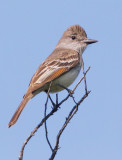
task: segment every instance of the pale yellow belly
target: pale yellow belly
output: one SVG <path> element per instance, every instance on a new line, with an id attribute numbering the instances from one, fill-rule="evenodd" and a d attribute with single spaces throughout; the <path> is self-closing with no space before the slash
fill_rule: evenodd
<path id="1" fill-rule="evenodd" d="M 53 93 L 58 92 L 64 89 L 63 86 L 64 87 L 66 88 L 70 86 L 74 81 L 77 77 L 80 71 L 81 67 L 82 66 L 78 66 L 74 68 L 64 74 L 58 78 L 53 81 L 51 87 L 50 92 Z M 49 83 L 47 84 L 43 87 L 43 90 L 48 90 L 49 86 Z M 62 85 L 63 87 L 61 87 Z"/>

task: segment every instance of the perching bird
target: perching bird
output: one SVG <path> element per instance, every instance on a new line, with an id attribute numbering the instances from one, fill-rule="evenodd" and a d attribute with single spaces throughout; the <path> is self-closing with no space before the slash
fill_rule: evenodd
<path id="1" fill-rule="evenodd" d="M 55 93 L 53 92 L 58 92 L 62 90 L 72 84 L 78 75 L 80 71 L 81 67 L 81 56 L 87 45 L 97 42 L 96 40 L 92 40 L 87 38 L 87 35 L 84 29 L 78 25 L 75 25 L 71 26 L 66 30 L 56 46 L 54 50 L 49 56 L 39 67 L 32 78 L 29 85 L 28 89 L 21 102 L 19 106 L 13 116 L 8 125 L 10 127 L 15 124 L 21 113 L 24 108 L 29 100 L 37 94 L 41 92 L 42 91 L 47 91 L 49 87 L 50 82 L 52 81 L 52 86 L 51 84 L 50 92 Z"/>

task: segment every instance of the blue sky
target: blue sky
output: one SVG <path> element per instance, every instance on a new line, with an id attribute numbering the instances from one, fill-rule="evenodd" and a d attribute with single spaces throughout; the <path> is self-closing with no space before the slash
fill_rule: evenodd
<path id="1" fill-rule="evenodd" d="M 5 0 L 0 2 L 0 57 L 1 89 L 0 95 L 1 99 L 0 104 L 1 107 L 0 118 L 1 116 L 0 125 L 1 138 L 0 143 L 0 156 L 2 160 L 15 160 L 18 158 L 22 144 L 33 129 L 40 121 L 44 113 L 44 105 L 46 98 L 45 93 L 41 93 L 29 102 L 20 117 L 16 125 L 9 129 L 7 126 L 10 119 L 20 102 L 28 86 L 30 79 L 40 64 L 53 50 L 65 29 L 71 25 L 78 24 L 82 26 L 86 31 L 89 38 L 98 40 L 99 42 L 88 47 L 85 51 L 83 56 L 86 70 L 90 66 L 92 67 L 87 75 L 87 81 L 88 89 L 92 91 L 88 97 L 81 106 L 78 112 L 69 125 L 61 137 L 60 146 L 61 147 L 55 159 L 58 160 L 75 160 L 103 160 L 114 159 L 121 160 L 122 158 L 122 74 L 122 0 L 104 0 L 100 1 L 96 0 L 87 0 L 83 1 L 79 0 L 66 0 L 58 1 L 54 0 L 50 1 L 30 0 L 23 0 L 19 1 L 13 0 Z M 35 160 L 33 159 L 40 160 L 41 159 L 46 160 L 49 158 L 51 153 L 48 145 L 45 139 L 44 127 L 42 127 L 35 135 L 28 144 L 25 149 L 24 155 L 24 159 Z M 72 103 L 71 99 L 48 121 L 49 135 L 52 145 L 54 145 L 57 131 L 59 130 L 71 108 Z M 83 83 L 77 93 L 77 99 L 84 93 Z M 59 99 L 63 98 L 66 94 L 66 91 L 59 93 Z M 81 73 L 77 79 L 70 88 L 74 86 L 80 78 Z M 53 94 L 51 98 L 55 99 L 55 94 Z M 50 103 L 48 107 L 50 108 Z"/>

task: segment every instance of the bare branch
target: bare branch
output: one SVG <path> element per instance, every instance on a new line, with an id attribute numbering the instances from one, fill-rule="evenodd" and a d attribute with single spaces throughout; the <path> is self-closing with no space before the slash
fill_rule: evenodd
<path id="1" fill-rule="evenodd" d="M 47 126 L 46 121 L 44 122 L 45 126 L 45 133 L 47 142 L 51 150 L 53 151 L 53 149 L 49 140 L 48 135 Z M 44 117 L 46 117 L 47 106 L 49 95 L 50 89 L 52 84 L 52 80 L 49 86 L 49 88 L 47 94 L 47 99 L 45 105 Z"/>
<path id="2" fill-rule="evenodd" d="M 25 147 L 29 141 L 34 135 L 37 131 L 44 123 L 44 122 L 49 118 L 58 110 L 58 106 L 54 108 L 53 108 L 51 112 L 50 113 L 46 115 L 47 116 L 42 119 L 42 120 L 35 128 L 28 137 L 22 146 L 19 158 L 19 160 L 22 160 L 23 159 L 23 155 Z"/>
<path id="3" fill-rule="evenodd" d="M 84 63 L 82 58 L 82 66 L 83 74 L 83 78 L 81 78 L 81 79 L 77 84 L 72 91 L 72 94 L 74 92 L 77 87 L 81 82 L 84 78 L 85 88 L 85 95 L 80 99 L 78 103 L 77 104 L 73 96 L 72 97 L 74 101 L 76 104 L 72 109 L 69 114 L 68 117 L 67 117 L 65 122 L 58 134 L 57 137 L 55 146 L 51 156 L 49 160 L 53 160 L 54 159 L 57 152 L 59 148 L 59 140 L 61 135 L 68 124 L 70 120 L 71 120 L 78 110 L 79 105 L 83 102 L 83 100 L 87 97 L 90 92 L 91 91 L 87 91 L 86 77 L 85 76 L 88 71 L 90 68 L 91 67 L 88 68 L 86 72 L 84 72 Z M 70 94 L 69 92 L 69 96 L 72 96 Z M 67 96 L 66 99 L 67 101 Z"/>
<path id="4" fill-rule="evenodd" d="M 88 95 L 89 95 L 90 91 L 89 91 L 86 93 L 85 94 L 74 107 L 73 107 L 68 116 L 66 119 L 65 123 L 64 124 L 60 130 L 57 136 L 56 143 L 53 151 L 51 156 L 49 160 L 53 160 L 54 159 L 57 152 L 59 148 L 59 140 L 61 135 L 68 124 L 70 120 L 71 120 L 78 110 L 79 105 L 83 102 Z"/>
<path id="5" fill-rule="evenodd" d="M 62 101 L 58 102 L 58 96 L 56 93 L 56 104 L 54 103 L 49 94 L 50 89 L 52 81 L 50 84 L 47 95 L 47 99 L 45 105 L 44 117 L 41 121 L 31 133 L 26 140 L 23 145 L 21 149 L 20 156 L 19 155 L 19 160 L 22 160 L 23 159 L 23 155 L 24 149 L 26 145 L 29 141 L 34 135 L 39 128 L 44 124 L 45 124 L 45 133 L 47 142 L 50 147 L 50 148 L 52 152 L 52 156 L 51 154 L 50 160 L 53 160 L 59 148 L 59 143 L 60 137 L 62 134 L 64 130 L 68 124 L 69 122 L 73 117 L 78 110 L 79 105 L 81 104 L 88 95 L 90 92 L 91 91 L 87 91 L 86 77 L 85 77 L 90 68 L 90 67 L 88 68 L 86 72 L 84 72 L 84 67 L 83 58 L 82 60 L 82 64 L 83 76 L 80 80 L 71 91 L 72 92 L 68 92 L 68 94 Z M 54 148 L 52 147 L 48 138 L 48 134 L 46 122 L 48 118 L 50 118 L 56 111 L 57 113 L 58 108 L 60 108 L 60 107 L 63 103 L 69 99 L 69 97 L 73 97 L 72 98 L 75 103 L 75 106 L 73 107 L 65 121 L 65 122 L 59 132 L 56 139 L 56 143 Z M 85 88 L 85 93 L 83 97 L 77 102 L 76 103 L 75 99 L 72 94 L 74 94 L 74 93 L 78 86 L 81 82 L 84 78 Z M 49 99 L 50 99 L 53 106 L 52 110 L 46 115 L 48 100 Z"/>
<path id="6" fill-rule="evenodd" d="M 81 57 L 82 68 L 84 80 L 85 86 L 85 91 L 87 94 L 87 87 L 85 74 L 84 69 L 84 64 L 82 56 Z"/>
<path id="7" fill-rule="evenodd" d="M 84 75 L 80 80 L 75 86 L 72 91 L 74 92 L 78 86 L 82 81 L 84 79 Z M 90 67 L 88 67 L 88 68 L 84 74 L 85 76 L 90 69 Z"/>

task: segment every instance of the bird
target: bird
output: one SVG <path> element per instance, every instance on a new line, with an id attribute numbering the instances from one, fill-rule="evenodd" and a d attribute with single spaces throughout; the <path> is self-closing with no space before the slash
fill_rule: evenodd
<path id="1" fill-rule="evenodd" d="M 10 121 L 8 125 L 8 127 L 10 127 L 16 123 L 21 113 L 30 99 L 32 99 L 34 96 L 43 91 L 47 92 L 50 84 L 51 83 L 50 93 L 54 93 L 59 92 L 68 87 L 72 84 L 78 75 L 81 69 L 82 64 L 82 55 L 84 51 L 89 44 L 95 43 L 98 41 L 96 40 L 88 39 L 85 31 L 82 26 L 75 24 L 77 25 L 72 25 L 64 31 L 64 33 L 51 54 L 44 60 L 36 71 L 31 80 L 28 88 L 19 106 Z"/>

